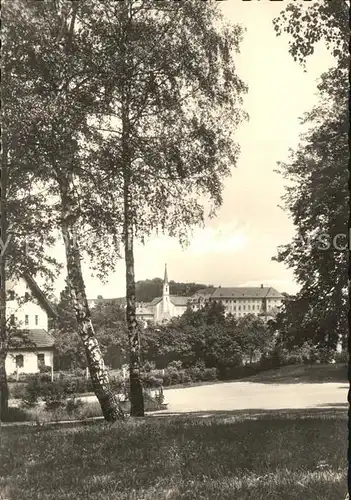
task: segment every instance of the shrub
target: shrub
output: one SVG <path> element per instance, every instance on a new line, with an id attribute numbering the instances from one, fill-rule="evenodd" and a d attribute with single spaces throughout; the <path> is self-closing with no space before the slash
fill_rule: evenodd
<path id="1" fill-rule="evenodd" d="M 51 384 L 47 384 L 42 386 L 42 395 L 45 402 L 45 409 L 50 411 L 54 411 L 60 408 L 65 406 L 65 400 L 69 393 L 70 394 L 71 386 L 65 386 L 59 383 L 55 382 Z"/>
<path id="2" fill-rule="evenodd" d="M 52 369 L 51 366 L 43 365 L 39 367 L 39 373 L 44 374 L 50 374 L 51 377 L 51 373 Z"/>
<path id="3" fill-rule="evenodd" d="M 148 375 L 142 377 L 142 381 L 145 388 L 157 388 L 161 386 L 162 386 L 163 381 L 162 378 L 158 378 L 154 376 L 150 375 Z"/>
<path id="4" fill-rule="evenodd" d="M 153 362 L 147 361 L 144 363 L 143 370 L 147 373 L 149 373 L 155 369 L 155 363 Z"/>
<path id="5" fill-rule="evenodd" d="M 168 364 L 167 369 L 172 370 L 178 370 L 178 371 L 182 369 L 182 361 L 180 360 L 173 360 Z"/>
<path id="6" fill-rule="evenodd" d="M 38 401 L 38 399 L 41 395 L 41 383 L 39 377 L 37 377 L 29 381 L 26 387 L 25 393 L 22 399 L 22 405 L 25 407 L 33 407 L 37 405 Z"/>
<path id="7" fill-rule="evenodd" d="M 322 347 L 318 348 L 317 352 L 318 354 L 318 360 L 323 364 L 328 364 L 332 362 L 334 360 L 335 356 L 335 350 L 331 349 L 326 346 L 327 347 Z"/>
<path id="8" fill-rule="evenodd" d="M 187 372 L 193 382 L 196 382 L 203 381 L 203 377 L 204 371 L 205 369 L 201 367 L 196 366 L 188 369 L 187 368 Z"/>
<path id="9" fill-rule="evenodd" d="M 67 400 L 65 409 L 69 415 L 71 415 L 75 413 L 79 413 L 82 409 L 84 406 L 84 402 L 80 399 L 72 398 Z"/>
<path id="10" fill-rule="evenodd" d="M 205 368 L 202 373 L 202 380 L 205 381 L 212 381 L 217 379 L 217 372 L 216 368 Z"/>
<path id="11" fill-rule="evenodd" d="M 26 392 L 26 385 L 23 383 L 16 383 L 10 382 L 9 385 L 10 398 L 17 399 L 21 399 L 25 398 Z"/>
<path id="12" fill-rule="evenodd" d="M 337 352 L 335 355 L 335 362 L 337 363 L 344 364 L 348 362 L 348 355 L 347 350 L 343 350 L 342 352 Z"/>

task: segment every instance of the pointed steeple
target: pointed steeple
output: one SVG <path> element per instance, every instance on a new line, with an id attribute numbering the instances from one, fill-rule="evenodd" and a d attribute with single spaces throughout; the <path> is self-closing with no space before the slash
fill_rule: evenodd
<path id="1" fill-rule="evenodd" d="M 164 284 L 168 284 L 168 277 L 167 268 L 167 264 L 165 264 L 164 280 Z"/>

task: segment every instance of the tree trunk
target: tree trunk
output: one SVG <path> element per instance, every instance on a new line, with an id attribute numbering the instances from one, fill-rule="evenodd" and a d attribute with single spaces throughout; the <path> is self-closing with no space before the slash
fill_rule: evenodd
<path id="1" fill-rule="evenodd" d="M 143 389 L 141 379 L 140 349 L 139 326 L 136 319 L 136 296 L 133 247 L 133 225 L 130 221 L 129 206 L 129 193 L 128 185 L 125 184 L 125 217 L 124 238 L 125 254 L 126 276 L 126 299 L 127 303 L 126 312 L 126 317 L 128 330 L 129 352 L 130 388 L 130 400 L 131 404 L 130 415 L 138 417 L 144 415 L 144 404 Z"/>
<path id="2" fill-rule="evenodd" d="M 7 185 L 7 164 L 8 160 L 7 135 L 5 130 L 3 130 L 2 137 L 2 160 L 0 170 L 0 235 L 2 243 L 0 251 L 0 420 L 3 420 L 8 411 L 8 399 L 9 395 L 5 365 L 8 347 L 8 336 L 6 320 L 6 265 L 7 221 L 6 207 Z"/>
<path id="3" fill-rule="evenodd" d="M 89 369 L 94 391 L 100 403 L 104 418 L 108 421 L 114 421 L 125 417 L 121 408 L 117 397 L 111 389 L 108 375 L 98 341 L 97 341 L 92 323 L 83 279 L 76 226 L 77 219 L 75 213 L 75 199 L 71 175 L 68 179 L 61 174 L 59 183 L 60 185 L 62 216 L 61 226 L 66 252 L 68 281 L 73 305 L 75 312 L 78 325 L 78 333 L 84 345 Z"/>
<path id="4" fill-rule="evenodd" d="M 128 332 L 129 358 L 131 416 L 140 417 L 144 417 L 144 403 L 143 388 L 141 378 L 140 347 L 139 326 L 136 319 L 136 297 L 133 242 L 134 236 L 134 217 L 133 213 L 131 188 L 132 184 L 131 174 L 132 162 L 132 158 L 130 138 L 131 125 L 130 118 L 130 77 L 129 70 L 131 62 L 126 50 L 129 42 L 128 37 L 131 19 L 130 18 L 130 3 L 126 3 L 123 10 L 122 19 L 125 24 L 125 37 L 122 51 L 121 52 L 121 74 L 125 76 L 122 91 L 122 107 L 121 111 L 122 125 L 122 136 L 121 140 L 122 152 L 123 184 L 124 206 L 124 220 L 123 237 L 125 253 L 126 279 L 126 317 Z"/>

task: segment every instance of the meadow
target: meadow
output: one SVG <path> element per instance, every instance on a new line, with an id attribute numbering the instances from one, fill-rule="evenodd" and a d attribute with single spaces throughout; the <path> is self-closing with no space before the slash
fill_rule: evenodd
<path id="1" fill-rule="evenodd" d="M 82 425 L 6 428 L 2 428 L 0 452 L 0 500 L 7 500 L 208 500 L 301 500 L 339 500 L 346 497 L 346 469 L 347 417 L 345 409 L 316 409 L 312 410 L 266 411 L 241 411 L 213 414 L 204 419 L 196 415 L 172 416 L 152 416 L 109 424 L 98 422 Z"/>

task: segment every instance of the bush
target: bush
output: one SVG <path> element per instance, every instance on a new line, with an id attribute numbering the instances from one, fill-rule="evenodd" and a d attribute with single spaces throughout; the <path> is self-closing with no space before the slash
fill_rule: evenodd
<path id="1" fill-rule="evenodd" d="M 178 371 L 182 369 L 182 361 L 178 360 L 173 360 L 168 364 L 167 369 L 172 370 L 178 370 Z"/>
<path id="2" fill-rule="evenodd" d="M 317 349 L 318 360 L 319 360 L 321 364 L 328 364 L 332 362 L 335 358 L 335 350 L 331 349 L 327 347 L 321 347 Z"/>
<path id="3" fill-rule="evenodd" d="M 155 363 L 153 362 L 147 361 L 144 363 L 143 370 L 147 373 L 148 373 L 152 372 L 155 368 Z"/>
<path id="4" fill-rule="evenodd" d="M 51 381 L 51 374 L 49 373 L 42 373 L 38 372 L 40 373 L 22 373 L 18 375 L 18 379 L 16 374 L 10 374 L 7 378 L 8 382 L 18 382 L 27 383 L 33 380 L 39 379 L 45 381 Z"/>
<path id="5" fill-rule="evenodd" d="M 163 384 L 163 382 L 162 378 L 158 378 L 156 377 L 151 375 L 147 375 L 142 377 L 143 384 L 145 388 L 158 388 L 162 386 Z"/>
<path id="6" fill-rule="evenodd" d="M 73 398 L 67 400 L 65 409 L 69 415 L 76 414 L 74 413 L 79 414 L 83 408 L 84 404 L 84 402 L 80 399 Z"/>
<path id="7" fill-rule="evenodd" d="M 343 350 L 341 353 L 337 352 L 335 355 L 335 362 L 340 364 L 344 364 L 348 363 L 348 355 L 347 350 Z"/>
<path id="8" fill-rule="evenodd" d="M 212 381 L 217 379 L 217 372 L 216 368 L 205 368 L 202 373 L 202 380 L 205 381 Z"/>
<path id="9" fill-rule="evenodd" d="M 50 379 L 51 377 L 51 373 L 52 369 L 51 366 L 43 365 L 39 367 L 39 373 L 44 374 L 50 374 Z"/>
<path id="10" fill-rule="evenodd" d="M 37 405 L 39 397 L 41 396 L 42 387 L 40 386 L 42 385 L 40 380 L 38 376 L 29 381 L 26 387 L 25 393 L 22 399 L 22 405 L 25 407 L 33 407 Z"/>
<path id="11" fill-rule="evenodd" d="M 25 397 L 26 393 L 26 384 L 22 383 L 18 383 L 10 382 L 9 385 L 9 397 L 15 399 L 22 399 Z"/>

